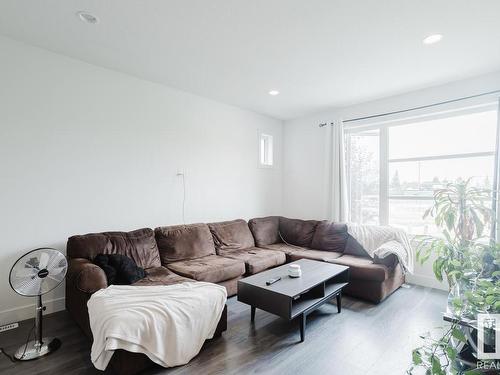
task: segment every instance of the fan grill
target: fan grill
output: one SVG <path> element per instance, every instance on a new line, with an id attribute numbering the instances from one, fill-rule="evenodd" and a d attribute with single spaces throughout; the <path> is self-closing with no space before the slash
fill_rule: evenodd
<path id="1" fill-rule="evenodd" d="M 56 249 L 46 248 L 40 248 L 31 251 L 19 258 L 11 269 L 9 279 L 12 289 L 17 293 L 23 296 L 37 296 L 45 294 L 57 287 L 63 280 L 67 271 L 67 261 L 64 255 Z"/>

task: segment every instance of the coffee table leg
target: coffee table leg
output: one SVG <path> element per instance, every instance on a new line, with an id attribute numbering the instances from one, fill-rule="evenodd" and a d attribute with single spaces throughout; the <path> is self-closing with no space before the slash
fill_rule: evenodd
<path id="1" fill-rule="evenodd" d="M 339 295 L 338 293 L 336 297 L 337 303 L 338 313 L 342 312 L 341 311 L 341 307 L 342 295 L 340 291 Z"/>
<path id="2" fill-rule="evenodd" d="M 306 315 L 305 314 L 301 314 L 300 317 L 300 332 L 301 342 L 304 342 L 305 338 L 306 319 Z"/>
<path id="3" fill-rule="evenodd" d="M 255 318 L 256 307 L 252 306 L 251 307 L 251 322 L 254 322 Z"/>

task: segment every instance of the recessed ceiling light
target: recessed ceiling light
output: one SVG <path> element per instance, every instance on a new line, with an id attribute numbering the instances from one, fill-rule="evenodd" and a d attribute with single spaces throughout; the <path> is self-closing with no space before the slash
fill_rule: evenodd
<path id="1" fill-rule="evenodd" d="M 275 96 L 279 94 L 280 92 L 277 90 L 270 90 L 269 93 L 269 95 Z"/>
<path id="2" fill-rule="evenodd" d="M 432 34 L 423 39 L 423 43 L 427 45 L 435 44 L 436 43 L 442 40 L 443 36 L 444 35 L 438 34 Z"/>
<path id="3" fill-rule="evenodd" d="M 90 24 L 96 24 L 99 22 L 99 18 L 92 14 L 84 11 L 80 11 L 76 13 L 76 14 L 81 21 Z"/>

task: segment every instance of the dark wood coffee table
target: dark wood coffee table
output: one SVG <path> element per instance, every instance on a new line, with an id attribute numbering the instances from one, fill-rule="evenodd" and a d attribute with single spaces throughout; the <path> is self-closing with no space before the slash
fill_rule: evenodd
<path id="1" fill-rule="evenodd" d="M 336 296 L 338 312 L 341 313 L 341 302 L 342 290 L 349 282 L 349 267 L 317 261 L 303 259 L 238 280 L 237 300 L 251 305 L 251 321 L 254 321 L 256 307 L 289 320 L 300 318 L 300 327 L 301 343 L 305 338 L 305 329 L 307 315 Z M 288 264 L 297 264 L 301 266 L 302 274 L 301 278 L 292 278 L 288 276 Z M 280 281 L 268 286 L 265 282 L 276 277 L 282 277 Z"/>

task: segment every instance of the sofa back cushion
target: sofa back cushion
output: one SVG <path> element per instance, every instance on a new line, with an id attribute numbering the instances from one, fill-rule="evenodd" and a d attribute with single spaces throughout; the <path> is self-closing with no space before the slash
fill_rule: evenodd
<path id="1" fill-rule="evenodd" d="M 344 252 L 348 236 L 347 225 L 340 223 L 336 224 L 328 221 L 322 221 L 317 225 L 311 244 L 311 248 L 326 251 Z"/>
<path id="2" fill-rule="evenodd" d="M 111 232 L 95 233 L 73 236 L 68 239 L 67 248 L 67 254 L 69 258 L 85 258 L 93 261 L 98 254 L 121 254 L 133 259 L 138 266 L 144 269 L 161 266 L 159 253 L 153 230 L 149 228 L 145 228 L 127 232 Z"/>
<path id="3" fill-rule="evenodd" d="M 365 258 L 372 258 L 369 254 L 363 247 L 355 238 L 350 235 L 348 235 L 344 252 L 344 254 L 357 256 Z"/>
<path id="4" fill-rule="evenodd" d="M 254 247 L 255 245 L 254 239 L 246 221 L 238 218 L 237 220 L 227 221 L 207 224 L 211 231 L 217 252 L 231 250 L 239 250 Z"/>
<path id="5" fill-rule="evenodd" d="M 199 223 L 197 224 L 181 225 L 161 227 L 155 229 L 155 234 L 158 245 L 162 266 L 177 261 L 189 260 L 215 254 L 214 242 L 211 233 L 207 224 Z"/>
<path id="6" fill-rule="evenodd" d="M 253 235 L 255 242 L 256 246 L 261 247 L 277 243 L 282 242 L 279 235 L 279 216 L 267 216 L 269 217 L 255 218 L 249 220 L 248 225 Z"/>
<path id="7" fill-rule="evenodd" d="M 310 247 L 316 228 L 320 221 L 314 220 L 308 220 L 292 219 L 280 217 L 279 224 L 279 231 L 284 241 L 293 245 L 304 247 Z"/>

